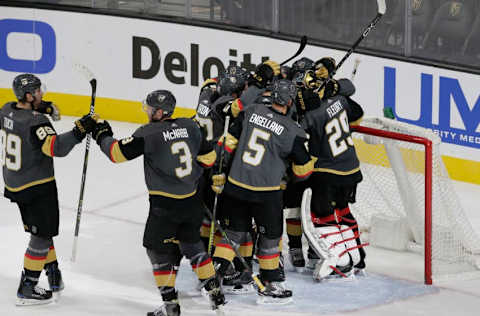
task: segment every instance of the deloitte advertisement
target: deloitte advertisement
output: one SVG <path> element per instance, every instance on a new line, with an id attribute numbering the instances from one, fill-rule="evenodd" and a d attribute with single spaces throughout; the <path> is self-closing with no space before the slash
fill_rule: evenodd
<path id="1" fill-rule="evenodd" d="M 65 115 L 80 115 L 88 111 L 90 92 L 88 82 L 73 69 L 72 64 L 79 63 L 88 67 L 95 75 L 98 81 L 97 98 L 97 110 L 104 118 L 142 123 L 147 119 L 141 110 L 141 102 L 148 92 L 157 89 L 169 89 L 176 96 L 179 109 L 176 115 L 191 115 L 196 107 L 199 87 L 205 79 L 215 75 L 231 64 L 236 64 L 252 71 L 256 65 L 269 58 L 280 62 L 288 58 L 297 50 L 299 43 L 279 40 L 265 37 L 178 24 L 121 17 L 0 6 L 0 100 L 2 104 L 12 99 L 11 86 L 12 80 L 18 73 L 27 72 L 35 73 L 47 84 L 48 92 L 45 98 L 55 101 Z M 354 53 L 338 71 L 336 78 L 346 77 L 350 78 L 355 60 L 361 61 L 354 82 L 357 89 L 354 99 L 362 105 L 367 116 L 382 116 L 384 107 L 391 107 L 399 120 L 431 129 L 440 136 L 443 142 L 442 151 L 444 155 L 477 163 L 472 166 L 480 169 L 480 76 L 433 67 L 362 55 Z M 346 52 L 308 45 L 302 55 L 315 60 L 325 56 L 331 56 L 339 61 Z M 480 178 L 480 170 L 475 174 Z"/>

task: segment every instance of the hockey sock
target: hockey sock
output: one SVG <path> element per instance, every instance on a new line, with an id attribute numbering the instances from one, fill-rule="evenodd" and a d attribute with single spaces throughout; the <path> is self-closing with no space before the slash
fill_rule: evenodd
<path id="1" fill-rule="evenodd" d="M 211 259 L 204 249 L 202 243 L 199 241 L 195 243 L 191 243 L 181 242 L 180 247 L 182 252 L 190 262 L 192 269 L 196 273 L 199 280 L 203 280 L 208 279 L 215 276 L 215 270 Z"/>
<path id="2" fill-rule="evenodd" d="M 301 248 L 302 246 L 302 240 L 301 242 L 302 234 L 302 230 L 301 223 L 300 219 L 286 219 L 287 228 L 285 229 L 287 230 L 288 242 L 289 248 Z"/>
<path id="3" fill-rule="evenodd" d="M 53 269 L 57 269 L 58 267 L 58 262 L 57 260 L 55 248 L 53 244 L 53 240 L 51 240 L 51 245 L 49 248 L 49 249 L 45 263 L 44 269 L 46 270 Z"/>
<path id="4" fill-rule="evenodd" d="M 49 250 L 49 241 L 50 240 L 32 235 L 24 257 L 24 269 L 26 278 L 34 282 L 38 282 L 38 280 L 43 269 L 46 261 Z"/>

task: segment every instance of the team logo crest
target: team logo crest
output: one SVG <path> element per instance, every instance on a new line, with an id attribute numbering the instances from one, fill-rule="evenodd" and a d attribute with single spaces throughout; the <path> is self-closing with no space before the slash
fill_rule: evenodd
<path id="1" fill-rule="evenodd" d="M 27 78 L 23 78 L 22 80 L 21 78 L 21 82 L 22 86 L 26 86 L 28 83 L 28 79 Z"/>
<path id="2" fill-rule="evenodd" d="M 162 94 L 158 95 L 157 101 L 158 100 L 161 104 L 166 98 L 166 96 Z"/>

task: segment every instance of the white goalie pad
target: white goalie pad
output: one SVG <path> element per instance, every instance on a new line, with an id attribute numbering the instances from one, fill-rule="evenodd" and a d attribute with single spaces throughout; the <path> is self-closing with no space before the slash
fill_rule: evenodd
<path id="1" fill-rule="evenodd" d="M 303 232 L 307 240 L 311 247 L 320 258 L 315 269 L 317 279 L 321 279 L 331 274 L 334 268 L 339 262 L 340 257 L 333 252 L 330 248 L 331 244 L 328 243 L 326 238 L 320 238 L 320 235 L 325 234 L 320 231 L 316 231 L 316 229 L 312 224 L 310 212 L 310 205 L 312 192 L 310 188 L 309 188 L 304 191 L 302 198 L 301 216 Z M 345 248 L 343 243 L 338 246 L 343 246 L 342 252 Z M 341 234 L 334 234 L 341 237 Z M 331 227 L 323 227 L 327 229 Z M 348 256 L 345 257 L 349 260 Z M 336 249 L 341 249 L 340 247 Z"/>
<path id="2" fill-rule="evenodd" d="M 344 244 L 353 261 L 353 265 L 355 265 L 359 263 L 361 259 L 360 253 L 358 247 L 353 230 L 349 227 L 345 225 L 340 226 L 341 233 L 342 231 L 343 240 L 345 240 Z M 344 255 L 344 257 L 349 257 L 346 255 Z"/>

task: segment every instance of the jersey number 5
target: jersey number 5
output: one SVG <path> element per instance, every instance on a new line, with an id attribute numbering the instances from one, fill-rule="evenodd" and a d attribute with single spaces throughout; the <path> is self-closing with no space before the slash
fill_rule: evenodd
<path id="1" fill-rule="evenodd" d="M 251 165 L 256 166 L 260 164 L 263 158 L 265 151 L 265 146 L 257 142 L 260 138 L 265 141 L 268 141 L 271 135 L 269 133 L 256 128 L 254 128 L 251 135 L 248 143 L 248 147 L 250 151 L 245 150 L 242 156 L 242 160 L 246 163 Z"/>
<path id="2" fill-rule="evenodd" d="M 6 166 L 8 170 L 17 171 L 21 168 L 21 146 L 22 142 L 20 137 L 14 134 L 7 134 L 5 130 L 0 130 L 0 157 L 2 166 Z"/>
<path id="3" fill-rule="evenodd" d="M 180 142 L 173 143 L 171 147 L 171 152 L 175 155 L 179 154 L 179 159 L 182 166 L 180 167 L 175 168 L 175 172 L 178 178 L 182 178 L 191 174 L 192 170 L 192 156 L 190 150 L 188 146 L 184 141 L 180 141 Z"/>
<path id="4" fill-rule="evenodd" d="M 345 110 L 341 112 L 338 118 L 336 116 L 325 125 L 325 131 L 328 136 L 328 140 L 333 157 L 340 155 L 348 149 L 347 143 L 350 147 L 354 145 L 353 141 L 350 135 L 349 125 L 346 111 Z M 347 134 L 349 136 L 346 138 L 347 142 L 343 139 L 342 138 L 343 134 Z M 337 140 L 342 139 L 339 141 Z"/>

